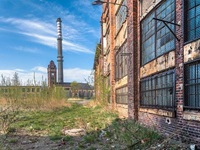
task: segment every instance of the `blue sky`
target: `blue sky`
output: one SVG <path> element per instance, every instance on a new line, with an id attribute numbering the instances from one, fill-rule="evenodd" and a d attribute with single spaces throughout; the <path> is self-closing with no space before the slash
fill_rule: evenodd
<path id="1" fill-rule="evenodd" d="M 17 72 L 22 83 L 26 85 L 27 79 L 32 80 L 35 72 L 35 77 L 38 82 L 47 78 L 47 67 L 50 61 L 53 60 L 57 66 L 57 33 L 56 20 L 59 16 L 62 20 L 63 48 L 64 64 L 64 81 L 69 82 L 76 81 L 81 82 L 85 82 L 85 80 L 91 73 L 93 66 L 95 47 L 100 38 L 100 23 L 101 7 L 93 6 L 91 4 L 93 0 L 0 0 L 0 63 L 1 61 L 0 70 L 0 74 L 2 74 L 8 78 L 12 78 L 14 73 Z"/>

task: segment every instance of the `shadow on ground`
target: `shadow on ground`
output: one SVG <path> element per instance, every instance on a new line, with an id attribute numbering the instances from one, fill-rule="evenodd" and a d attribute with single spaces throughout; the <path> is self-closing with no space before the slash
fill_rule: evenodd
<path id="1" fill-rule="evenodd" d="M 43 136 L 44 133 L 41 133 L 36 131 L 29 134 L 23 131 L 18 131 L 10 133 L 6 135 L 1 135 L 0 139 L 1 139 L 0 149 L 3 150 L 11 149 L 12 150 L 33 150 L 31 149 L 38 150 L 98 150 L 123 150 L 146 149 L 154 149 L 158 150 L 169 149 L 177 150 L 181 149 L 184 150 L 189 149 L 187 145 L 180 142 L 169 139 L 164 139 L 156 133 L 152 131 L 139 126 L 135 127 L 127 126 L 129 122 L 126 120 L 115 120 L 111 125 L 106 128 L 102 130 L 98 130 L 91 132 L 87 133 L 87 131 L 83 134 L 84 129 L 77 130 L 83 132 L 81 133 L 76 132 L 74 136 L 67 135 L 50 137 L 48 136 Z"/>
<path id="2" fill-rule="evenodd" d="M 158 150 L 169 149 L 177 150 L 181 149 L 183 150 L 188 149 L 188 145 L 182 143 L 177 141 L 172 140 L 168 138 L 164 138 L 159 135 L 151 129 L 144 128 L 137 123 L 132 120 L 122 119 L 117 118 L 111 119 L 112 115 L 107 115 L 107 119 L 110 120 L 109 124 L 103 123 L 103 126 L 101 125 L 102 121 L 106 121 L 105 119 L 101 119 L 106 117 L 101 115 L 102 110 L 96 109 L 99 111 L 92 111 L 83 107 L 79 107 L 89 101 L 79 103 L 80 105 L 75 105 L 70 108 L 62 109 L 59 111 L 48 114 L 38 119 L 43 114 L 39 113 L 35 118 L 40 125 L 44 125 L 45 128 L 38 127 L 31 130 L 23 130 L 21 125 L 30 127 L 30 122 L 34 119 L 29 116 L 28 120 L 25 124 L 21 124 L 20 128 L 16 128 L 16 130 L 12 130 L 6 135 L 0 135 L 0 150 L 66 150 L 120 150 L 149 149 L 154 149 Z M 51 122 L 57 123 L 59 122 L 63 122 L 62 127 L 59 127 L 58 134 L 53 136 L 48 136 L 48 129 Z M 66 125 L 71 122 L 64 123 L 64 119 L 65 120 L 69 121 L 71 116 L 74 115 L 73 120 L 77 121 L 80 128 L 70 125 L 68 129 Z M 58 124 L 51 129 L 58 129 Z M 102 116 L 100 120 L 96 121 L 100 116 Z M 89 124 L 87 119 L 91 122 Z M 43 129 L 47 131 L 41 130 Z"/>

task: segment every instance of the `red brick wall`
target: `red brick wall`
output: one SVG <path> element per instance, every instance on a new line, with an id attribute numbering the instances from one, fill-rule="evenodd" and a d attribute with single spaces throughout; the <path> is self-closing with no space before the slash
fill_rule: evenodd
<path id="1" fill-rule="evenodd" d="M 127 57 L 129 57 L 128 60 L 128 113 L 130 118 L 133 118 L 137 120 L 138 116 L 138 88 L 132 88 L 134 87 L 138 87 L 138 76 L 139 78 L 138 69 L 138 40 L 137 36 L 138 28 L 138 15 L 137 11 L 138 5 L 137 0 L 127 0 L 127 5 L 129 9 L 128 19 L 127 22 L 127 31 L 128 35 L 127 39 L 128 53 L 132 53 Z"/>
<path id="2" fill-rule="evenodd" d="M 194 143 L 199 145 L 200 147 L 200 123 L 199 121 L 195 121 L 185 120 L 183 119 L 184 109 L 183 111 L 184 93 L 184 48 L 183 50 L 184 42 L 183 36 L 184 34 L 184 28 L 183 30 L 184 25 L 183 14 L 184 16 L 183 5 L 183 0 L 176 0 L 176 22 L 178 23 L 180 22 L 181 23 L 181 27 L 177 27 L 176 29 L 176 33 L 178 37 L 180 40 L 180 42 L 176 41 L 176 86 L 176 93 L 177 113 L 177 123 L 178 129 L 181 129 L 179 135 L 182 140 L 185 140 L 189 142 L 190 143 Z"/>
<path id="3" fill-rule="evenodd" d="M 184 71 L 183 68 L 184 57 L 183 52 L 183 26 L 179 27 L 176 26 L 176 34 L 180 41 L 177 41 L 176 39 L 176 50 L 175 61 L 176 81 L 176 94 L 177 112 L 177 117 L 181 117 L 182 116 L 183 108 L 183 87 L 184 83 L 183 76 Z M 183 23 L 182 19 L 183 15 L 183 5 L 182 0 L 176 0 L 176 21 L 177 23 L 182 21 L 182 25 Z"/>
<path id="4" fill-rule="evenodd" d="M 176 0 L 176 23 L 181 23 L 181 27 L 176 26 L 176 34 L 180 41 L 176 40 L 175 70 L 176 74 L 175 100 L 176 104 L 176 116 L 173 118 L 171 118 L 159 115 L 142 112 L 138 111 L 138 121 L 146 126 L 150 126 L 153 127 L 165 135 L 169 136 L 172 138 L 178 138 L 182 140 L 191 144 L 195 144 L 199 146 L 200 148 L 200 121 L 195 121 L 183 119 L 184 114 L 185 110 L 183 110 L 184 92 L 184 56 L 183 52 L 184 52 L 183 48 L 184 44 L 183 35 L 183 23 L 184 25 L 183 16 L 183 0 Z M 137 104 L 137 100 L 134 99 L 136 98 L 137 97 L 139 102 L 139 98 L 136 91 L 137 90 L 132 90 L 130 87 L 130 92 L 132 92 L 132 97 L 130 96 L 130 104 L 129 108 L 135 111 L 136 111 L 135 107 Z M 131 81 L 134 88 L 135 89 L 139 89 L 139 84 L 137 84 L 135 76 L 137 74 L 138 76 L 138 72 L 133 74 L 134 69 L 133 67 L 133 70 L 129 71 L 129 73 L 133 73 L 128 77 L 132 77 L 132 79 L 129 79 L 129 83 Z M 128 37 L 130 38 L 129 43 L 132 46 L 135 46 L 133 42 L 135 40 L 133 35 L 134 31 L 134 25 L 132 25 L 133 29 L 129 29 L 129 33 Z M 138 64 L 139 66 L 139 58 L 136 58 L 140 55 L 134 53 L 133 57 L 134 57 L 132 64 L 136 65 L 135 64 L 135 59 L 137 59 L 138 60 Z M 133 111 L 129 110 L 129 114 L 131 117 L 137 114 L 136 112 L 131 112 Z M 130 23 L 130 27 L 133 20 L 133 18 Z M 136 93 L 137 96 L 135 98 L 134 94 Z M 131 49 L 135 52 L 134 50 L 135 47 Z M 200 112 L 198 112 L 197 115 L 200 115 Z M 140 51 L 139 47 L 138 50 Z M 137 39 L 140 37 L 136 38 Z"/>
<path id="5" fill-rule="evenodd" d="M 144 125 L 149 127 L 150 126 L 155 129 L 157 130 L 164 135 L 168 136 L 171 138 L 177 139 L 177 138 L 183 141 L 184 142 L 191 144 L 195 144 L 199 146 L 200 142 L 200 122 L 196 121 L 193 121 L 185 120 L 181 118 L 170 118 L 162 116 L 152 114 L 141 112 L 139 112 L 139 122 Z M 169 118 L 170 123 L 167 123 L 167 121 Z"/>

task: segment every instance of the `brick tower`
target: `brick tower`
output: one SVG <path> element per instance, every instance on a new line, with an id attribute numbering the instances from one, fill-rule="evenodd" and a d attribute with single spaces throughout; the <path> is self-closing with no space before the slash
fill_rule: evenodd
<path id="1" fill-rule="evenodd" d="M 51 87 L 55 84 L 56 84 L 56 77 L 57 79 L 56 70 L 57 70 L 56 65 L 55 65 L 53 60 L 51 60 L 49 65 L 48 66 L 48 70 L 47 68 L 48 72 L 48 86 Z"/>

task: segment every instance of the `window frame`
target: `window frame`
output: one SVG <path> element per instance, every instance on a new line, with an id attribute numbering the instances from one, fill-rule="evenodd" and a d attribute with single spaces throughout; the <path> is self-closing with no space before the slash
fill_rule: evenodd
<path id="1" fill-rule="evenodd" d="M 187 66 L 197 65 L 199 64 L 200 66 L 200 59 L 195 59 L 197 60 L 194 60 L 184 64 L 184 100 L 183 102 L 184 106 L 183 104 L 184 109 L 195 110 L 200 110 L 200 105 L 199 103 L 199 107 L 194 106 L 196 107 L 190 106 L 186 106 L 186 100 L 188 104 L 187 93 L 186 94 L 187 90 L 187 86 L 195 86 L 196 89 L 196 85 L 199 85 L 200 87 L 200 83 L 196 83 L 196 81 L 197 80 L 199 79 L 200 81 L 200 78 L 195 78 L 195 84 L 194 82 L 193 84 L 189 84 L 187 85 L 187 81 L 186 76 L 187 78 L 186 74 L 187 70 L 186 72 Z M 195 95 L 197 95 L 197 91 L 195 89 Z M 195 70 L 195 74 L 196 72 L 198 70 Z M 200 68 L 199 71 L 200 73 Z M 200 99 L 199 102 L 200 104 Z"/>
<path id="2" fill-rule="evenodd" d="M 115 23 L 116 27 L 116 33 L 118 33 L 123 25 L 127 18 L 127 10 L 125 9 L 128 9 L 124 6 L 116 5 L 118 6 L 118 10 L 117 8 L 115 15 L 116 25 Z M 128 6 L 127 5 L 127 0 L 122 0 L 121 4 L 124 5 Z M 121 18 L 120 16 L 121 14 Z"/>
<path id="3" fill-rule="evenodd" d="M 162 72 L 157 73 L 153 75 L 146 77 L 142 79 L 141 78 L 140 85 L 140 107 L 143 108 L 156 108 L 170 110 L 175 110 L 175 94 L 176 96 L 175 90 L 176 80 L 175 69 L 170 69 Z M 169 92 L 172 92 L 172 94 L 170 94 L 172 99 L 171 102 L 172 105 L 160 105 L 156 104 L 158 103 L 158 100 L 156 99 L 158 91 L 162 91 L 166 90 L 169 89 L 168 93 Z M 158 78 L 162 77 L 166 77 L 168 75 L 172 75 L 172 85 L 167 87 L 159 87 L 161 88 L 156 87 L 158 82 Z M 155 96 L 154 97 L 155 100 L 151 99 L 147 99 L 146 101 L 151 101 L 153 103 L 154 100 L 155 104 L 142 104 L 142 95 L 146 92 L 152 92 L 151 95 L 151 96 Z M 143 90 L 142 87 L 142 82 L 145 82 L 150 80 L 151 82 L 151 89 L 147 90 Z M 167 102 L 169 103 L 171 101 L 166 101 L 167 104 Z M 154 83 L 153 87 L 152 89 L 152 85 Z M 162 101 L 160 100 L 159 100 L 160 103 Z M 165 95 L 168 96 L 170 95 Z M 163 96 L 162 99 L 163 101 Z M 163 104 L 163 102 L 161 103 Z M 153 92 L 153 95 L 152 94 Z"/>
<path id="4" fill-rule="evenodd" d="M 155 28 L 153 32 L 155 32 L 151 35 L 155 38 L 153 43 L 155 44 L 154 47 L 153 54 L 154 52 L 154 57 L 151 59 L 145 62 L 143 62 L 143 43 L 144 45 L 143 40 L 143 36 L 142 25 L 145 20 L 148 19 L 149 16 L 153 14 L 154 14 L 154 17 L 157 17 L 158 16 L 157 11 L 166 1 L 167 0 L 163 1 L 162 1 L 157 4 L 156 7 L 153 8 L 140 22 L 140 33 L 141 37 L 140 44 L 141 49 L 140 52 L 141 53 L 140 58 L 140 65 L 143 66 L 156 59 L 159 57 L 168 53 L 175 50 L 176 48 L 176 40 L 172 33 L 169 30 L 165 25 L 161 28 L 159 30 L 157 26 L 158 22 L 159 21 L 154 20 L 155 22 L 154 24 Z M 165 36 L 168 34 L 173 38 L 173 48 L 171 48 L 171 49 L 167 51 L 166 52 L 166 49 L 164 53 L 161 53 L 157 55 L 158 51 L 157 53 L 158 49 L 157 46 L 156 46 L 158 42 L 157 41 L 158 39 L 157 38 L 158 30 L 159 32 L 162 28 L 166 28 L 167 30 L 167 34 L 165 33 L 164 37 Z M 173 4 L 174 2 L 174 9 L 173 7 L 174 11 L 174 23 L 176 20 L 176 4 L 174 0 Z M 176 31 L 176 26 L 172 25 L 168 25 L 171 26 L 173 26 L 173 29 L 172 30 Z M 162 19 L 164 18 L 160 18 L 158 19 Z M 159 48 L 161 48 L 160 46 Z M 165 44 L 166 46 L 166 43 Z"/>
<path id="5" fill-rule="evenodd" d="M 187 29 L 188 23 L 187 25 L 187 18 L 188 20 L 187 15 L 188 9 L 189 11 L 187 4 L 187 2 L 185 2 L 189 0 L 184 0 L 183 1 L 183 5 L 184 3 L 183 8 L 183 13 L 184 13 L 183 17 L 183 21 L 186 22 L 186 23 L 183 24 L 183 28 L 184 38 L 184 42 L 185 44 L 190 43 L 199 39 L 200 39 L 200 34 L 199 36 L 195 36 L 195 38 L 188 40 L 187 34 L 188 36 L 188 30 L 190 29 Z M 195 33 L 196 31 L 196 16 L 193 18 L 195 18 L 195 22 L 194 20 L 195 24 Z M 198 5 L 200 8 L 200 4 L 196 5 L 195 3 L 195 9 Z M 196 11 L 195 14 L 196 15 Z M 195 1 L 196 3 L 196 0 Z M 187 9 L 187 12 L 186 11 Z M 200 29 L 200 26 L 199 27 Z"/>
<path id="6" fill-rule="evenodd" d="M 122 104 L 127 105 L 128 103 L 128 85 L 123 85 L 125 86 L 120 87 L 115 90 L 116 102 L 116 104 Z M 127 99 L 124 101 L 118 101 L 118 97 L 119 97 L 122 98 L 120 97 Z M 122 92 L 117 93 L 118 90 L 122 90 Z M 126 92 L 123 91 L 124 88 L 126 88 Z"/>
<path id="7" fill-rule="evenodd" d="M 128 57 L 130 56 L 124 56 L 120 54 L 126 53 L 128 52 L 128 48 L 127 41 L 126 39 L 124 42 L 116 52 L 115 55 L 115 80 L 118 81 L 124 77 L 128 75 Z"/>

